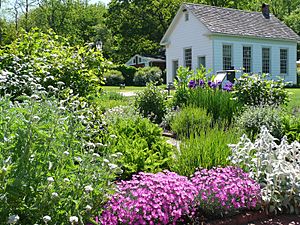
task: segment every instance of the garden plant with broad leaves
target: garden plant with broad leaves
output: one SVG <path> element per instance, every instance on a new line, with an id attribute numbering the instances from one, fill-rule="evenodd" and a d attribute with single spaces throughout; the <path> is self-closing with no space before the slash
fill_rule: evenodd
<path id="1" fill-rule="evenodd" d="M 268 211 L 277 213 L 279 212 L 300 213 L 300 178 L 299 174 L 300 168 L 300 143 L 296 141 L 290 144 L 288 142 L 286 136 L 284 136 L 279 144 L 275 143 L 276 139 L 272 136 L 267 128 L 263 126 L 260 133 L 255 141 L 253 142 L 244 135 L 241 138 L 239 143 L 230 145 L 232 151 L 231 162 L 235 165 L 239 165 L 246 170 L 250 172 L 250 176 L 260 184 L 262 188 L 262 193 L 263 207 Z"/>

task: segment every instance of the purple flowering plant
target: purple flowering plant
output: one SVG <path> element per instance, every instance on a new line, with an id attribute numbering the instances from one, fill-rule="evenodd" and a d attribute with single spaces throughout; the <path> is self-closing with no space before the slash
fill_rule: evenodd
<path id="1" fill-rule="evenodd" d="M 112 197 L 107 204 L 105 209 L 102 215 L 101 222 L 103 225 L 132 224 L 137 224 L 141 225 L 145 224 L 176 224 L 180 222 L 184 222 L 184 218 L 192 218 L 195 213 L 196 209 L 194 200 L 197 194 L 197 190 L 193 184 L 185 177 L 172 172 L 165 171 L 156 174 L 146 173 L 139 173 L 138 175 L 134 175 L 132 180 L 128 181 L 122 181 L 117 184 L 118 191 Z"/>
<path id="2" fill-rule="evenodd" d="M 244 209 L 252 209 L 257 207 L 260 203 L 261 199 L 260 188 L 259 184 L 249 177 L 249 175 L 239 168 L 229 166 L 224 168 L 214 168 L 209 170 L 205 169 L 200 170 L 195 173 L 191 180 L 199 192 L 197 198 L 197 203 L 200 210 L 207 215 L 215 215 L 223 216 L 227 214 L 233 214 Z"/>

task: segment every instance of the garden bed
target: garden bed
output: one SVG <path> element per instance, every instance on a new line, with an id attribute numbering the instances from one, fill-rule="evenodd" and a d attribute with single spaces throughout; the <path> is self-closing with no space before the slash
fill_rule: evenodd
<path id="1" fill-rule="evenodd" d="M 271 214 L 267 215 L 264 211 L 260 210 L 261 211 L 252 211 L 237 215 L 230 218 L 225 218 L 213 220 L 206 220 L 208 221 L 203 220 L 201 221 L 206 221 L 201 224 L 214 225 L 261 225 L 265 224 L 272 225 L 285 225 L 294 224 L 292 225 L 300 224 L 300 216 L 298 215 L 277 215 Z"/>

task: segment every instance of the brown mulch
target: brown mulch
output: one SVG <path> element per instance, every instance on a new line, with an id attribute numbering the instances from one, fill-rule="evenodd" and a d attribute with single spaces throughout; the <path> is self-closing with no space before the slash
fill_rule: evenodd
<path id="1" fill-rule="evenodd" d="M 212 221 L 208 221 L 203 223 L 200 222 L 200 224 L 211 225 L 300 225 L 300 216 L 298 215 L 267 215 L 262 211 L 259 211 L 255 212 L 249 212 L 229 218 L 225 218 L 217 220 Z"/>

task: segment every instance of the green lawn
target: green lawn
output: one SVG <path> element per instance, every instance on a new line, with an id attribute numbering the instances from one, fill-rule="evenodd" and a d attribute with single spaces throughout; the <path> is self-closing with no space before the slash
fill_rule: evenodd
<path id="1" fill-rule="evenodd" d="M 104 91 L 111 92 L 135 92 L 144 90 L 147 87 L 143 86 L 127 86 L 124 88 L 120 89 L 120 87 L 118 86 L 104 86 L 102 87 Z M 161 88 L 164 89 L 166 88 L 166 85 L 160 85 Z"/>
<path id="2" fill-rule="evenodd" d="M 104 86 L 102 87 L 104 91 L 111 92 L 134 92 L 141 91 L 146 88 L 144 86 L 140 87 L 134 86 L 127 86 L 124 88 L 120 89 L 120 87 L 118 86 Z"/>
<path id="3" fill-rule="evenodd" d="M 288 105 L 288 109 L 292 110 L 291 111 L 296 108 L 300 109 L 300 88 L 295 88 L 291 89 L 288 89 L 289 92 L 291 92 L 291 100 Z"/>

